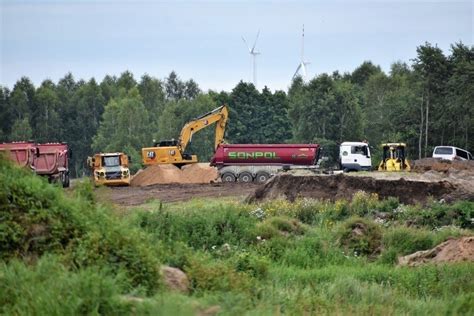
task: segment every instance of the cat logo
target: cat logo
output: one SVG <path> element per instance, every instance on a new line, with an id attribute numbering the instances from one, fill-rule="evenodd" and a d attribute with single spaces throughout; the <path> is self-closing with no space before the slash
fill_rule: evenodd
<path id="1" fill-rule="evenodd" d="M 154 159 L 156 155 L 154 151 L 148 151 L 147 154 L 147 158 L 152 159 Z"/>
<path id="2" fill-rule="evenodd" d="M 174 150 L 170 150 L 169 153 L 172 157 L 173 156 L 176 154 L 176 151 Z"/>

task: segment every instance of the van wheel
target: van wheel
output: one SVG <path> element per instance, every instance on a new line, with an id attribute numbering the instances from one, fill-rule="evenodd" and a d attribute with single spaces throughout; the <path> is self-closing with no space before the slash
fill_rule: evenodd
<path id="1" fill-rule="evenodd" d="M 222 183 L 223 182 L 235 182 L 236 180 L 236 178 L 234 174 L 229 172 L 225 173 L 221 176 Z"/>
<path id="2" fill-rule="evenodd" d="M 246 183 L 252 182 L 253 180 L 252 174 L 248 172 L 241 172 L 238 179 L 239 182 Z"/>
<path id="3" fill-rule="evenodd" d="M 264 183 L 265 182 L 270 178 L 270 174 L 266 172 L 258 172 L 256 176 L 256 182 L 260 183 Z"/>

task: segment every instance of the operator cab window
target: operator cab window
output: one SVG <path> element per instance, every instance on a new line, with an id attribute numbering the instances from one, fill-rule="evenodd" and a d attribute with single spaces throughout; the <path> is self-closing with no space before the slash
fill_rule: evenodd
<path id="1" fill-rule="evenodd" d="M 103 165 L 106 167 L 111 167 L 118 166 L 120 165 L 119 156 L 111 156 L 107 157 L 103 157 Z"/>

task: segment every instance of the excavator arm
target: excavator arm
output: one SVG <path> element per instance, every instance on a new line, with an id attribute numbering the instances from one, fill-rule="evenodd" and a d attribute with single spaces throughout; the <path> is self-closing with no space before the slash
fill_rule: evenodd
<path id="1" fill-rule="evenodd" d="M 224 105 L 218 108 L 217 108 L 212 111 L 202 115 L 185 124 L 186 125 L 182 128 L 178 142 L 179 150 L 183 153 L 190 142 L 194 133 L 198 132 L 202 129 L 207 127 L 216 122 L 215 139 L 215 150 L 219 144 L 223 142 L 224 135 L 226 124 L 228 117 L 228 111 L 227 106 Z"/>

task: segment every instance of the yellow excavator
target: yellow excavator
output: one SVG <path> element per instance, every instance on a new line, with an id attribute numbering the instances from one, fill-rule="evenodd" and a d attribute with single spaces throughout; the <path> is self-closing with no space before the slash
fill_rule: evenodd
<path id="1" fill-rule="evenodd" d="M 179 167 L 187 164 L 199 162 L 197 156 L 185 153 L 185 149 L 192 139 L 193 134 L 204 128 L 211 126 L 214 123 L 216 123 L 215 136 L 215 150 L 223 141 L 226 124 L 228 117 L 228 110 L 227 106 L 223 105 L 186 123 L 182 129 L 178 140 L 167 140 L 156 143 L 154 147 L 142 148 L 142 157 L 144 165 L 169 164 L 173 164 Z"/>
<path id="2" fill-rule="evenodd" d="M 378 170 L 381 171 L 410 171 L 411 167 L 406 157 L 406 143 L 383 143 L 382 146 L 383 152 L 383 156 L 382 160 L 379 165 Z"/>

